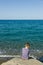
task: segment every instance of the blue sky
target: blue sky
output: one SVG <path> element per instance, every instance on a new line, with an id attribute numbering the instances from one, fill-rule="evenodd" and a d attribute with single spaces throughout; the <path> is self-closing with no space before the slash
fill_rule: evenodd
<path id="1" fill-rule="evenodd" d="M 43 19 L 43 0 L 0 0 L 0 19 Z"/>

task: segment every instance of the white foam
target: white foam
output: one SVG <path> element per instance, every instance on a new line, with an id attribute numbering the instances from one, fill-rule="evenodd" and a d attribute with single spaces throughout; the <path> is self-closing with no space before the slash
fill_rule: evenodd
<path id="1" fill-rule="evenodd" d="M 30 55 L 28 56 L 34 59 L 36 59 L 36 57 L 32 55 Z"/>
<path id="2" fill-rule="evenodd" d="M 0 57 L 20 57 L 20 55 L 0 55 Z"/>

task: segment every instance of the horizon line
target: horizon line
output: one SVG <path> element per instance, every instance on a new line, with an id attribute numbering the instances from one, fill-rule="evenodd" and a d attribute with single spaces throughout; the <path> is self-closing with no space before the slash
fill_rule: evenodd
<path id="1" fill-rule="evenodd" d="M 1 20 L 43 20 L 43 19 L 0 19 Z"/>

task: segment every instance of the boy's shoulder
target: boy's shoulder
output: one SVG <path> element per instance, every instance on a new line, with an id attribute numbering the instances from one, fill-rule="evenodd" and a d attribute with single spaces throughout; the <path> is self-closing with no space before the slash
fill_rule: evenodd
<path id="1" fill-rule="evenodd" d="M 22 48 L 22 50 L 30 50 L 27 48 Z"/>

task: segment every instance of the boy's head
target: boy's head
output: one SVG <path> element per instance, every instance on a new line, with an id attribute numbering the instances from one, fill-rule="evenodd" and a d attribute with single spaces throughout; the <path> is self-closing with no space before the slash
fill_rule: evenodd
<path id="1" fill-rule="evenodd" d="M 25 47 L 30 48 L 30 44 L 27 42 L 25 45 Z"/>

